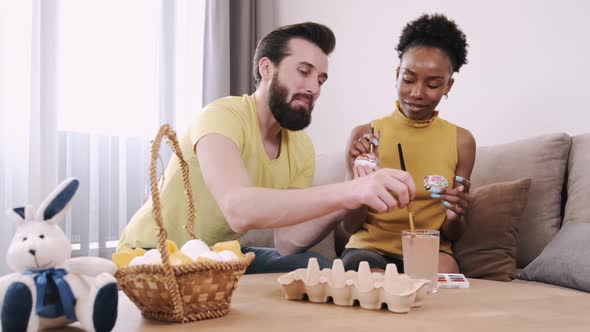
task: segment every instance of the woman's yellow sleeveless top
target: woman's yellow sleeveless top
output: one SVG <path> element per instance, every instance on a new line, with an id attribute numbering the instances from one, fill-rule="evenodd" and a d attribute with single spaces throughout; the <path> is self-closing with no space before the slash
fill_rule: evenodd
<path id="1" fill-rule="evenodd" d="M 443 175 L 452 187 L 458 160 L 457 147 L 457 126 L 438 117 L 437 110 L 433 117 L 427 120 L 413 120 L 408 118 L 400 111 L 398 102 L 397 110 L 391 114 L 372 122 L 375 133 L 381 132 L 378 150 L 379 164 L 380 168 L 388 168 L 401 169 L 398 151 L 398 142 L 402 147 L 406 170 L 411 174 L 416 185 L 416 198 L 411 202 L 410 207 L 414 215 L 415 229 L 427 229 L 440 230 L 446 218 L 446 209 L 442 204 L 442 200 L 432 198 L 430 193 L 425 190 L 423 184 L 423 178 L 428 175 Z M 350 239 L 345 248 L 369 249 L 384 255 L 402 258 L 401 231 L 409 228 L 409 215 L 407 209 L 396 208 L 388 213 L 378 213 L 370 208 L 367 220 L 362 226 Z M 451 246 L 450 242 L 441 236 L 440 250 L 449 251 Z"/>

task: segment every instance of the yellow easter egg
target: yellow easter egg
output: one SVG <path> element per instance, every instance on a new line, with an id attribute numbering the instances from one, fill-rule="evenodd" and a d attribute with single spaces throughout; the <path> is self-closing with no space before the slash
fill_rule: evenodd
<path id="1" fill-rule="evenodd" d="M 132 251 L 120 251 L 113 254 L 112 255 L 112 260 L 118 268 L 126 267 L 135 256 Z"/>
<path id="2" fill-rule="evenodd" d="M 242 254 L 240 245 L 238 241 L 236 240 L 232 240 L 234 241 L 229 241 L 221 242 L 214 244 L 212 248 L 212 251 L 219 252 L 226 250 L 233 252 L 239 259 L 242 259 L 246 256 Z"/>
<path id="3" fill-rule="evenodd" d="M 145 255 L 146 251 L 145 249 L 141 248 L 135 248 L 133 251 L 133 253 L 136 257 Z"/>
<path id="4" fill-rule="evenodd" d="M 116 251 L 119 252 L 131 252 L 135 249 L 130 248 L 126 246 L 122 246 Z"/>
<path id="5" fill-rule="evenodd" d="M 170 240 L 166 240 L 166 244 L 169 254 L 171 255 L 179 251 L 179 250 L 175 242 Z"/>

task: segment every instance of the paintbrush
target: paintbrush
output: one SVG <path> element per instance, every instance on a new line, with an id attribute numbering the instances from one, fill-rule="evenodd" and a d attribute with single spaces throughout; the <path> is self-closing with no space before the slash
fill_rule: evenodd
<path id="1" fill-rule="evenodd" d="M 410 201 L 407 206 L 407 208 L 409 215 L 409 219 L 410 231 L 413 237 L 415 235 L 414 220 L 414 216 L 412 210 L 411 212 Z M 402 148 L 401 143 L 398 143 L 397 148 L 398 146 L 398 152 L 400 163 L 401 170 L 406 171 L 406 167 Z"/>

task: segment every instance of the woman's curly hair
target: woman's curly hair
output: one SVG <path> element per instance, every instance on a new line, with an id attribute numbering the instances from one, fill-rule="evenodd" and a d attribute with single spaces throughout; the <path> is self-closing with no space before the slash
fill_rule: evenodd
<path id="1" fill-rule="evenodd" d="M 467 43 L 465 34 L 461 31 L 454 21 L 441 14 L 433 14 L 431 15 L 425 14 L 408 23 L 403 29 L 396 49 L 400 59 L 407 50 L 416 46 L 424 46 L 438 48 L 445 52 L 449 57 L 451 61 L 453 72 L 458 72 L 461 67 L 467 63 Z"/>

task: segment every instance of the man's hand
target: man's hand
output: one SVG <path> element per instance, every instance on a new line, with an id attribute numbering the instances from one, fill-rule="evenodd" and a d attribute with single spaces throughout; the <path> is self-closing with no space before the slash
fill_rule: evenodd
<path id="1" fill-rule="evenodd" d="M 380 212 L 386 212 L 391 210 L 396 207 L 405 207 L 410 201 L 414 199 L 416 190 L 414 182 L 410 174 L 404 171 L 394 169 L 384 168 L 371 173 L 365 176 L 356 177 L 354 180 L 350 181 L 350 191 L 351 198 L 347 208 L 354 209 L 366 205 Z"/>
<path id="2" fill-rule="evenodd" d="M 361 177 L 366 176 L 375 172 L 375 171 L 379 170 L 379 167 L 373 167 L 366 165 L 362 166 L 353 166 L 353 179 L 355 179 Z"/>

